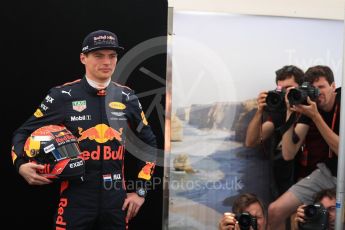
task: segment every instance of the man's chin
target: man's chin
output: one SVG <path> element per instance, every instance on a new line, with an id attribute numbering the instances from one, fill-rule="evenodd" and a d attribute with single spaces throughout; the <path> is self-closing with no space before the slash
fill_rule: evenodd
<path id="1" fill-rule="evenodd" d="M 322 108 L 321 109 L 325 107 L 325 103 L 323 101 L 317 100 L 316 103 L 318 108 Z"/>
<path id="2" fill-rule="evenodd" d="M 112 75 L 108 73 L 106 74 L 103 73 L 99 75 L 99 79 L 108 80 L 110 78 L 111 78 Z"/>
<path id="3" fill-rule="evenodd" d="M 329 223 L 329 228 L 327 229 L 331 230 L 334 230 L 335 228 L 335 223 Z"/>

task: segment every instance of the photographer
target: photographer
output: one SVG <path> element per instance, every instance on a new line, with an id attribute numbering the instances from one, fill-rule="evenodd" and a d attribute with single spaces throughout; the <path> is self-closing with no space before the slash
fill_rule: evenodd
<path id="1" fill-rule="evenodd" d="M 315 66 L 310 68 L 306 71 L 305 78 L 313 87 L 318 89 L 319 95 L 314 102 L 307 96 L 307 104 L 300 104 L 291 106 L 286 98 L 287 108 L 287 118 L 294 112 L 301 115 L 296 124 L 292 126 L 284 133 L 282 145 L 284 159 L 289 160 L 294 159 L 299 148 L 303 148 L 302 153 L 298 154 L 296 158 L 299 163 L 298 177 L 305 177 L 294 185 L 285 193 L 269 206 L 269 217 L 270 227 L 275 230 L 284 229 L 283 223 L 285 219 L 295 211 L 297 207 L 303 203 L 312 203 L 312 195 L 321 190 L 336 187 L 337 166 L 338 158 L 337 159 L 339 140 L 340 102 L 340 88 L 336 89 L 332 70 L 326 66 Z"/>
<path id="2" fill-rule="evenodd" d="M 330 230 L 334 230 L 335 225 L 336 203 L 336 189 L 334 188 L 332 189 L 326 189 L 319 192 L 315 194 L 314 203 L 318 203 L 323 205 L 322 206 L 327 210 L 328 225 L 327 229 Z M 307 205 L 304 204 L 304 205 L 299 206 L 297 210 L 297 214 L 295 218 L 296 229 L 298 229 L 298 225 L 302 223 L 306 223 L 305 207 L 306 209 Z M 323 216 L 317 216 L 316 217 L 317 213 L 315 213 L 315 220 L 313 219 L 311 224 L 315 224 L 312 226 L 321 226 L 320 222 L 326 222 L 321 219 L 324 219 Z M 308 227 L 312 227 L 309 223 Z"/>
<path id="3" fill-rule="evenodd" d="M 272 194 L 276 197 L 285 192 L 294 182 L 293 172 L 294 166 L 294 161 L 286 161 L 282 158 L 280 141 L 282 137 L 280 131 L 277 129 L 284 125 L 286 120 L 285 115 L 285 100 L 284 98 L 285 90 L 290 87 L 296 87 L 302 83 L 304 75 L 303 71 L 297 67 L 292 65 L 287 65 L 276 71 L 276 82 L 277 88 L 279 87 L 282 93 L 281 100 L 281 105 L 277 105 L 271 106 L 266 104 L 267 97 L 271 91 L 264 91 L 259 94 L 257 98 L 257 102 L 258 108 L 253 118 L 249 124 L 247 130 L 245 142 L 245 147 L 254 147 L 271 137 L 270 152 L 272 156 L 272 168 L 273 184 L 271 187 Z M 267 111 L 267 119 L 264 119 L 264 115 Z M 280 100 L 274 100 L 275 102 Z"/>
<path id="4" fill-rule="evenodd" d="M 227 230 L 232 229 L 237 230 L 241 230 L 241 222 L 239 219 L 242 213 L 242 218 L 246 219 L 243 221 L 246 226 L 250 226 L 250 228 L 242 228 L 243 229 L 249 229 L 266 230 L 266 220 L 265 209 L 263 204 L 254 194 L 248 193 L 244 193 L 237 197 L 234 201 L 232 208 L 232 213 L 225 213 L 219 223 L 219 230 Z M 250 221 L 246 221 L 249 219 L 245 217 L 249 217 Z"/>

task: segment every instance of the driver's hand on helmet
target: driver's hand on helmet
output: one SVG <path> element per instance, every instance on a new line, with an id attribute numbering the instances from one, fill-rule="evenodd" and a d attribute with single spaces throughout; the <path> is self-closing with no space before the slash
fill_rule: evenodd
<path id="1" fill-rule="evenodd" d="M 24 177 L 25 180 L 31 185 L 43 185 L 52 183 L 52 181 L 40 175 L 37 171 L 40 170 L 44 169 L 44 166 L 35 163 L 30 162 L 23 164 L 22 164 L 19 169 L 19 174 Z"/>

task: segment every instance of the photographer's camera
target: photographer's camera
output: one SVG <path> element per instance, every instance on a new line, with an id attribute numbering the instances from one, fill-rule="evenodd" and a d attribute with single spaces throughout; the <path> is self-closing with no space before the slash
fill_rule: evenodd
<path id="1" fill-rule="evenodd" d="M 251 214 L 247 212 L 242 212 L 244 213 L 237 214 L 236 217 L 235 217 L 239 224 L 240 229 L 243 230 L 249 230 L 251 226 L 253 230 L 257 230 L 257 221 L 256 217 L 252 216 Z"/>
<path id="2" fill-rule="evenodd" d="M 328 227 L 328 211 L 320 204 L 315 204 L 311 205 L 307 205 L 304 209 L 305 218 L 305 223 L 299 223 L 299 229 L 304 230 L 326 230 Z"/>
<path id="3" fill-rule="evenodd" d="M 269 91 L 268 92 L 266 99 L 266 103 L 267 105 L 264 109 L 268 112 L 283 112 L 286 110 L 285 99 L 285 90 L 281 89 L 283 88 L 278 87 L 277 89 Z"/>
<path id="4" fill-rule="evenodd" d="M 290 105 L 297 105 L 302 104 L 307 105 L 307 97 L 309 96 L 312 101 L 314 101 L 318 98 L 319 94 L 319 89 L 313 86 L 308 82 L 304 82 L 300 87 L 291 89 L 288 94 L 287 97 L 289 101 Z"/>

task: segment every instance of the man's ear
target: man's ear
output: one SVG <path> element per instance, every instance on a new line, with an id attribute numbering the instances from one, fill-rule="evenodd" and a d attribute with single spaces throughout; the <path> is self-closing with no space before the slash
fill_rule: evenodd
<path id="1" fill-rule="evenodd" d="M 335 83 L 334 81 L 331 85 L 331 86 L 333 90 L 334 93 L 336 89 L 336 87 Z"/>
<path id="2" fill-rule="evenodd" d="M 86 55 L 82 53 L 80 55 L 80 60 L 82 64 L 85 64 L 85 61 Z"/>

